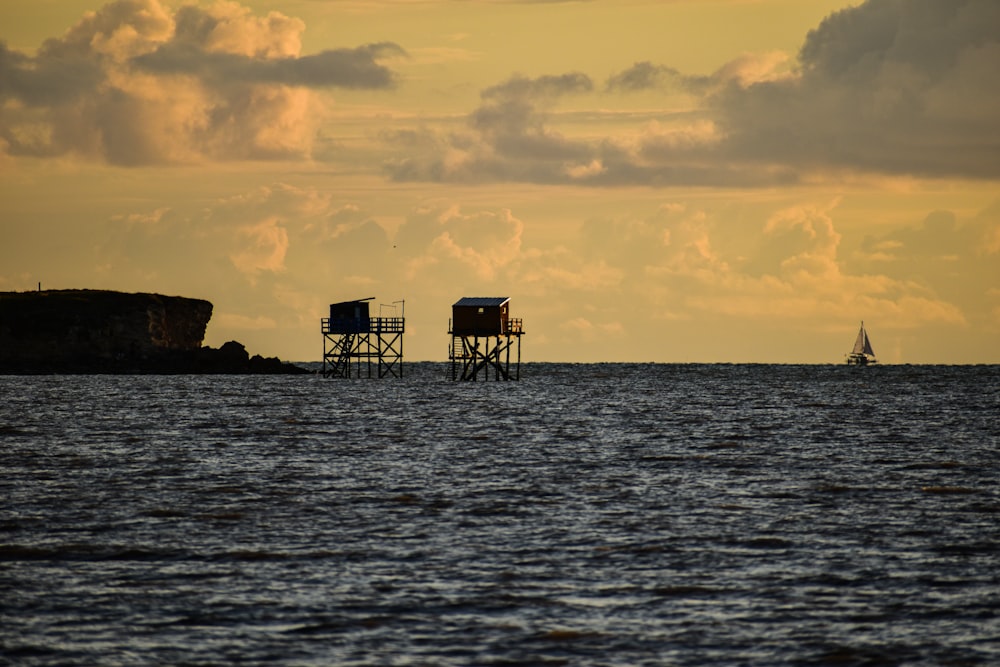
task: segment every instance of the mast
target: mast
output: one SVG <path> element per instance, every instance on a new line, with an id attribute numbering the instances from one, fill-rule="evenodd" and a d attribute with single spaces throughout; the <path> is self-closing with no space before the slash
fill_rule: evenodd
<path id="1" fill-rule="evenodd" d="M 866 365 L 870 363 L 876 363 L 875 355 L 862 320 L 860 328 L 851 353 L 848 356 L 848 363 L 858 365 Z"/>
<path id="2" fill-rule="evenodd" d="M 864 333 L 864 342 L 863 353 L 870 356 L 874 357 L 875 355 L 868 336 L 866 331 L 864 330 L 862 321 L 862 330 Z"/>
<path id="3" fill-rule="evenodd" d="M 863 320 L 852 350 L 852 354 L 867 354 L 866 348 L 870 349 L 870 347 L 864 327 Z"/>

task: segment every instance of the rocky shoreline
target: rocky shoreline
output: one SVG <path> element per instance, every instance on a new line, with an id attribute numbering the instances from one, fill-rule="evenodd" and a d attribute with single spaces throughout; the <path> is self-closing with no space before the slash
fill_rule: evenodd
<path id="1" fill-rule="evenodd" d="M 218 348 L 201 345 L 214 306 L 206 300 L 156 294 L 83 289 L 28 292 L 0 292 L 0 374 L 306 374 L 310 371 L 273 357 L 251 356 L 240 342 L 230 341 Z"/>

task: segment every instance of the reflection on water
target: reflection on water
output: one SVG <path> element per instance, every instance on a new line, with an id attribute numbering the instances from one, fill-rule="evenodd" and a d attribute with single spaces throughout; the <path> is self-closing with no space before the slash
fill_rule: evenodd
<path id="1" fill-rule="evenodd" d="M 967 665 L 1000 663 L 1000 490 L 1000 368 L 675 365 L 525 365 L 521 383 L 452 384 L 441 364 L 409 364 L 404 380 L 340 381 L 311 377 L 0 377 L 0 618 L 0 659 L 11 664 L 389 664 Z"/>

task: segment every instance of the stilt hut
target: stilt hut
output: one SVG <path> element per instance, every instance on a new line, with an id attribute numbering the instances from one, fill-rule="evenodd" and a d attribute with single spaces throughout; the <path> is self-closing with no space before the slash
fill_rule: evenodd
<path id="1" fill-rule="evenodd" d="M 493 380 L 519 380 L 521 337 L 524 333 L 521 318 L 510 318 L 509 297 L 463 297 L 453 305 L 452 317 L 449 323 L 449 333 L 451 340 L 449 351 L 452 380 L 475 381 L 479 379 L 489 380 L 492 372 Z"/>
<path id="2" fill-rule="evenodd" d="M 335 303 L 330 305 L 330 316 L 321 320 L 321 330 L 324 338 L 323 377 L 370 377 L 403 376 L 403 335 L 406 327 L 403 313 L 389 317 L 370 317 L 369 304 L 375 297 Z"/>

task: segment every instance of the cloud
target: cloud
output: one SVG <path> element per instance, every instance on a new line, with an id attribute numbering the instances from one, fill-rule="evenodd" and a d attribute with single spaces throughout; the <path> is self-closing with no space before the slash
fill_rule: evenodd
<path id="1" fill-rule="evenodd" d="M 389 161 L 385 166 L 388 176 L 397 181 L 423 180 L 468 182 L 499 181 L 565 182 L 573 174 L 600 173 L 600 168 L 594 169 L 595 158 L 587 143 L 571 139 L 548 127 L 549 110 L 561 97 L 589 92 L 594 88 L 591 79 L 580 72 L 558 75 L 546 75 L 535 78 L 517 76 L 481 92 L 483 104 L 468 115 L 468 132 L 442 135 L 429 130 L 392 134 L 390 141 L 406 138 L 406 144 L 416 149 L 410 156 Z"/>
<path id="2" fill-rule="evenodd" d="M 850 270 L 874 273 L 885 273 L 919 286 L 928 293 L 937 295 L 960 308 L 972 321 L 986 316 L 985 304 L 1000 285 L 1000 263 L 997 256 L 1000 252 L 1000 203 L 995 203 L 974 216 L 964 220 L 951 211 L 941 210 L 932 212 L 916 223 L 865 237 L 854 255 L 844 258 Z"/>
<path id="3" fill-rule="evenodd" d="M 278 272 L 285 269 L 284 259 L 288 249 L 288 233 L 277 218 L 270 218 L 259 223 L 248 225 L 239 230 L 240 247 L 229 256 L 233 264 L 242 272 L 252 277 L 262 271 Z"/>
<path id="4" fill-rule="evenodd" d="M 469 116 L 470 126 L 485 140 L 481 163 L 488 169 L 490 164 L 516 173 L 524 169 L 557 161 L 587 160 L 589 153 L 586 147 L 546 127 L 546 108 L 562 96 L 590 91 L 594 85 L 588 77 L 578 72 L 554 76 L 543 76 L 533 79 L 518 76 L 482 92 L 484 104 Z"/>
<path id="5" fill-rule="evenodd" d="M 155 51 L 135 58 L 132 62 L 141 69 L 158 74 L 181 74 L 192 75 L 216 87 L 235 83 L 254 84 L 277 84 L 308 87 L 335 86 L 345 88 L 365 88 L 374 89 L 391 87 L 396 82 L 392 71 L 376 62 L 381 58 L 405 53 L 393 42 L 367 45 L 353 49 L 327 50 L 313 55 L 298 57 L 263 58 L 231 53 L 208 52 L 185 44 L 171 44 L 162 46 Z"/>
<path id="6" fill-rule="evenodd" d="M 424 131 L 420 142 L 398 146 L 398 156 L 385 165 L 390 178 L 402 181 L 487 182 L 523 182 L 601 187 L 691 185 L 725 187 L 767 187 L 842 178 L 855 174 L 912 175 L 935 178 L 995 179 L 1000 176 L 1000 87 L 995 85 L 995 73 L 1000 70 L 1000 5 L 993 0 L 930 2 L 926 0 L 870 0 L 832 14 L 806 36 L 796 62 L 780 52 L 738 55 L 709 75 L 688 75 L 666 64 L 641 61 L 609 77 L 601 90 L 595 89 L 589 77 L 579 72 L 528 78 L 519 75 L 482 91 L 480 106 L 469 113 L 465 132 Z M 663 95 L 664 111 L 645 126 L 622 132 L 622 115 L 598 110 L 589 113 L 587 130 L 578 129 L 584 115 L 560 112 L 559 106 L 571 94 L 599 100 L 599 95 L 622 95 L 646 91 Z M 577 127 L 573 134 L 561 127 Z"/>
<path id="7" fill-rule="evenodd" d="M 575 72 L 559 75 L 545 75 L 533 79 L 519 75 L 513 77 L 504 83 L 485 89 L 481 95 L 485 100 L 495 99 L 499 100 L 522 99 L 556 98 L 563 95 L 590 91 L 593 87 L 591 79 L 583 73 Z"/>
<path id="8" fill-rule="evenodd" d="M 631 67 L 610 77 L 606 84 L 607 90 L 624 92 L 644 90 L 674 85 L 683 85 L 684 77 L 679 71 L 671 67 L 656 65 L 648 61 L 637 62 Z"/>
<path id="9" fill-rule="evenodd" d="M 726 90 L 713 99 L 729 155 L 742 159 L 785 163 L 801 169 L 854 169 L 891 174 L 913 174 L 932 177 L 994 178 L 1000 176 L 1000 90 L 995 84 L 995 73 L 1000 67 L 1000 5 L 990 0 L 957 0 L 953 2 L 929 2 L 922 0 L 895 0 L 891 2 L 869 1 L 833 14 L 808 35 L 799 55 L 799 77 Z"/>
<path id="10" fill-rule="evenodd" d="M 841 236 L 835 229 L 831 214 L 838 202 L 835 200 L 824 206 L 806 205 L 785 208 L 772 215 L 765 224 L 759 246 L 742 268 L 753 275 L 771 275 L 792 278 L 797 274 L 836 278 L 839 271 L 837 254 Z"/>
<path id="11" fill-rule="evenodd" d="M 530 353 L 552 358 L 569 350 L 592 359 L 676 357 L 683 343 L 734 360 L 746 353 L 740 342 L 758 339 L 780 323 L 783 333 L 774 338 L 776 360 L 792 352 L 779 346 L 800 343 L 807 359 L 810 336 L 863 318 L 878 324 L 881 338 L 932 327 L 955 331 L 996 331 L 1000 288 L 998 269 L 1000 204 L 972 214 L 941 209 L 890 228 L 885 221 L 865 238 L 845 225 L 838 198 L 799 192 L 781 203 L 697 204 L 683 197 L 667 199 L 659 207 L 563 222 L 558 236 L 538 234 L 547 219 L 534 205 L 518 211 L 449 199 L 427 201 L 398 220 L 393 206 L 373 201 L 364 204 L 324 186 L 308 187 L 274 184 L 214 200 L 172 200 L 124 210 L 99 225 L 86 221 L 76 229 L 65 275 L 97 277 L 101 287 L 128 284 L 130 289 L 205 296 L 218 305 L 212 345 L 234 336 L 256 351 L 265 339 L 280 347 L 294 337 L 307 350 L 315 346 L 317 322 L 330 302 L 352 298 L 407 299 L 415 347 L 438 359 L 451 303 L 461 295 L 511 295 L 531 334 Z M 8 260 L 8 284 L 18 275 L 19 263 Z"/>
<path id="12" fill-rule="evenodd" d="M 580 320 L 609 322 L 642 320 L 763 322 L 775 318 L 804 324 L 841 319 L 851 320 L 860 312 L 891 314 L 895 327 L 910 328 L 933 322 L 964 326 L 988 298 L 985 290 L 998 282 L 984 277 L 984 292 L 961 299 L 944 287 L 949 274 L 945 265 L 918 278 L 894 265 L 862 265 L 842 249 L 842 233 L 836 228 L 837 199 L 790 205 L 771 211 L 755 230 L 746 220 L 737 222 L 713 212 L 678 203 L 667 204 L 643 218 L 594 219 L 586 221 L 561 254 L 539 250 L 536 259 L 524 259 L 517 267 L 526 284 L 545 284 L 552 303 L 592 304 L 595 313 Z M 949 251 L 967 257 L 974 254 L 985 228 L 977 223 L 975 232 L 950 238 Z M 599 266 L 599 281 L 586 281 L 587 274 Z M 919 228 L 910 227 L 899 231 L 904 234 L 919 233 Z M 974 265 L 988 267 L 987 256 Z M 643 315 L 633 312 L 639 299 Z"/>
<path id="13" fill-rule="evenodd" d="M 86 15 L 61 37 L 47 40 L 33 57 L 0 44 L 0 143 L 10 155 L 55 156 L 67 154 L 126 166 L 248 159 L 301 159 L 309 156 L 325 108 L 312 92 L 324 87 L 383 89 L 395 86 L 397 76 L 382 61 L 405 54 L 399 46 L 388 42 L 300 55 L 303 22 L 274 11 L 261 17 L 235 2 L 218 2 L 208 7 L 184 6 L 173 12 L 158 0 L 116 0 Z"/>
<path id="14" fill-rule="evenodd" d="M 43 107 L 70 101 L 92 89 L 104 79 L 98 63 L 73 58 L 45 57 L 32 58 L 19 52 L 10 50 L 5 43 L 0 42 L 0 99 L 17 101 L 29 107 Z"/>
<path id="15" fill-rule="evenodd" d="M 694 94 L 703 94 L 716 91 L 730 84 L 745 88 L 757 83 L 790 79 L 791 75 L 787 68 L 789 57 L 779 50 L 760 54 L 746 53 L 728 62 L 709 76 L 686 75 L 669 66 L 657 65 L 647 61 L 638 62 L 625 70 L 610 76 L 605 85 L 607 91 L 632 92 L 654 89 L 675 89 Z"/>
<path id="16" fill-rule="evenodd" d="M 235 2 L 218 2 L 207 11 L 195 5 L 186 5 L 179 8 L 175 15 L 175 29 L 172 39 L 164 45 L 176 44 L 208 52 L 239 54 L 248 57 L 270 58 L 297 57 L 301 47 L 300 36 L 305 27 L 300 19 L 289 17 L 273 11 L 263 17 L 254 16 L 249 8 L 244 7 Z"/>
<path id="17" fill-rule="evenodd" d="M 387 161 L 385 168 L 390 178 L 399 181 L 480 182 L 522 182 L 610 187 L 636 185 L 704 185 L 729 186 L 790 184 L 798 180 L 792 170 L 779 166 L 744 165 L 727 161 L 720 151 L 718 131 L 711 121 L 682 114 L 680 122 L 666 114 L 667 125 L 654 121 L 640 131 L 638 136 L 575 137 L 554 128 L 563 118 L 554 109 L 566 96 L 590 94 L 595 89 L 590 78 L 578 72 L 559 75 L 547 75 L 532 79 L 518 76 L 481 92 L 482 104 L 467 116 L 467 131 L 442 133 L 427 129 L 391 134 L 391 140 L 407 155 Z M 609 83 L 610 88 L 640 85 L 643 74 L 627 74 L 619 80 L 632 83 Z M 714 78 L 683 80 L 683 84 L 693 89 L 708 90 Z M 721 77 L 736 80 L 743 70 L 736 68 Z M 593 112 L 592 116 L 602 120 L 605 115 Z"/>
<path id="18" fill-rule="evenodd" d="M 518 258 L 521 252 L 524 223 L 506 209 L 466 212 L 456 205 L 435 205 L 415 210 L 396 233 L 395 244 L 399 256 L 404 260 L 407 280 L 419 278 L 434 280 L 434 276 L 441 276 L 442 281 L 448 280 L 445 276 L 464 273 L 471 282 L 491 282 Z"/>

